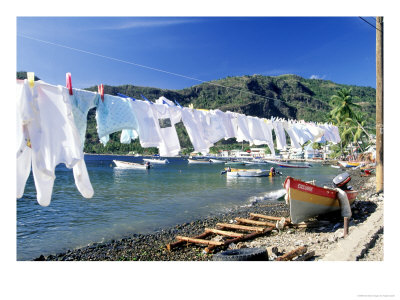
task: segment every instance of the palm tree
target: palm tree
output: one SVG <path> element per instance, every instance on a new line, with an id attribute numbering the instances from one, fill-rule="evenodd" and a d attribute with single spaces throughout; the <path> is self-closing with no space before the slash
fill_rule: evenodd
<path id="1" fill-rule="evenodd" d="M 355 113 L 353 112 L 353 108 L 359 108 L 361 107 L 357 104 L 353 103 L 352 97 L 351 94 L 351 89 L 348 89 L 344 88 L 340 90 L 339 90 L 335 96 L 334 94 L 331 98 L 331 103 L 334 108 L 333 109 L 330 113 L 332 118 L 339 119 L 337 120 L 341 121 L 347 118 L 353 118 L 355 117 Z"/>
<path id="2" fill-rule="evenodd" d="M 353 130 L 351 125 L 353 122 L 353 118 L 357 117 L 352 108 L 360 108 L 360 106 L 354 103 L 351 94 L 351 89 L 343 88 L 336 93 L 338 94 L 331 96 L 331 104 L 333 108 L 329 115 L 329 117 L 333 124 L 337 125 L 339 127 L 341 139 L 341 151 L 343 155 L 343 146 L 349 144 L 353 140 L 354 136 Z"/>

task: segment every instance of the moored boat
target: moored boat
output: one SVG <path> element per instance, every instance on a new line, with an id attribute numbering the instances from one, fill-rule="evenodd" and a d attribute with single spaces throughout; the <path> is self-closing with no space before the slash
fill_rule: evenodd
<path id="1" fill-rule="evenodd" d="M 349 168 L 358 167 L 361 163 L 362 162 L 358 162 L 342 161 L 338 161 L 338 162 L 342 167 Z"/>
<path id="2" fill-rule="evenodd" d="M 241 165 L 245 165 L 245 162 L 241 161 L 228 161 L 227 160 L 226 165 L 234 166 Z"/>
<path id="3" fill-rule="evenodd" d="M 226 163 L 226 161 L 217 159 L 211 159 L 209 160 L 213 163 L 222 163 L 220 164 L 225 163 Z"/>
<path id="4" fill-rule="evenodd" d="M 188 158 L 188 163 L 191 164 L 209 164 L 212 162 L 208 159 L 194 159 Z"/>
<path id="5" fill-rule="evenodd" d="M 168 159 L 154 158 L 143 158 L 143 161 L 148 162 L 154 164 L 167 164 L 169 163 Z"/>
<path id="6" fill-rule="evenodd" d="M 287 200 L 290 207 L 290 212 L 291 222 L 295 224 L 305 221 L 311 217 L 339 210 L 341 209 L 338 197 L 338 191 L 332 188 L 320 187 L 288 176 L 283 185 L 287 192 Z M 354 201 L 358 193 L 357 191 L 351 190 L 347 190 L 343 188 L 347 196 L 350 206 Z M 347 180 L 344 184 L 347 184 L 350 180 L 350 176 Z"/>
<path id="7" fill-rule="evenodd" d="M 296 165 L 284 163 L 279 162 L 267 161 L 268 163 L 277 165 L 278 166 L 284 168 L 309 168 L 312 166 L 308 164 L 302 165 Z"/>
<path id="8" fill-rule="evenodd" d="M 117 168 L 122 168 L 139 169 L 144 170 L 148 169 L 151 167 L 150 163 L 141 164 L 137 163 L 122 161 L 117 160 L 113 160 L 113 161 Z"/>
<path id="9" fill-rule="evenodd" d="M 255 169 L 241 169 L 227 168 L 225 169 L 227 176 L 232 177 L 266 177 L 270 175 L 270 171 L 269 170 Z"/>

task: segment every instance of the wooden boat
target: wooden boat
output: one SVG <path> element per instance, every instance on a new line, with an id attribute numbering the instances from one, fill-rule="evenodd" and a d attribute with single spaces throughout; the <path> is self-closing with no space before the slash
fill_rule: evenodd
<path id="1" fill-rule="evenodd" d="M 154 158 L 143 158 L 143 161 L 148 162 L 154 164 L 167 164 L 169 163 L 168 159 Z"/>
<path id="2" fill-rule="evenodd" d="M 243 169 L 225 168 L 225 169 L 227 176 L 232 177 L 266 177 L 270 175 L 270 171 L 269 170 L 255 169 Z"/>
<path id="3" fill-rule="evenodd" d="M 149 163 L 143 164 L 136 163 L 123 161 L 115 160 L 113 160 L 114 164 L 119 168 L 125 168 L 136 169 L 145 170 L 150 168 L 151 166 Z"/>
<path id="4" fill-rule="evenodd" d="M 338 161 L 339 164 L 343 167 L 347 168 L 358 167 L 361 163 L 362 162 L 358 162 L 342 161 Z"/>
<path id="5" fill-rule="evenodd" d="M 209 160 L 213 163 L 222 163 L 220 164 L 225 163 L 226 163 L 226 161 L 217 159 L 211 159 Z"/>
<path id="6" fill-rule="evenodd" d="M 337 197 L 338 192 L 334 189 L 317 186 L 288 176 L 283 185 L 287 192 L 287 200 L 290 207 L 290 212 L 291 222 L 295 224 L 305 221 L 311 217 L 330 212 L 341 210 L 339 201 Z M 349 190 L 344 192 L 346 192 L 350 205 L 355 201 L 358 191 Z"/>
<path id="7" fill-rule="evenodd" d="M 192 159 L 188 158 L 188 163 L 191 164 L 209 164 L 212 162 L 208 159 Z"/>

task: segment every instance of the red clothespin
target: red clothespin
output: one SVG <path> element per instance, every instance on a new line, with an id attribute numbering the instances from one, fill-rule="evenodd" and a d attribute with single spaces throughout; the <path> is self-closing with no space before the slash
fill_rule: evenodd
<path id="1" fill-rule="evenodd" d="M 72 86 L 71 73 L 66 73 L 66 87 L 69 91 L 69 95 L 73 95 Z"/>
<path id="2" fill-rule="evenodd" d="M 98 92 L 101 96 L 101 99 L 103 103 L 104 101 L 104 88 L 103 84 L 102 84 L 98 86 Z"/>

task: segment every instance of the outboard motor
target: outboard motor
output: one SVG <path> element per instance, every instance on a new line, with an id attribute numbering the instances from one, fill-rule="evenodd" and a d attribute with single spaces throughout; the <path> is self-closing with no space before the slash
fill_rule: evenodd
<path id="1" fill-rule="evenodd" d="M 350 183 L 351 178 L 349 174 L 350 173 L 345 172 L 344 173 L 337 175 L 333 180 L 334 186 L 341 189 L 345 191 L 348 190 L 352 190 L 352 187 L 347 185 L 348 183 L 349 181 Z"/>

